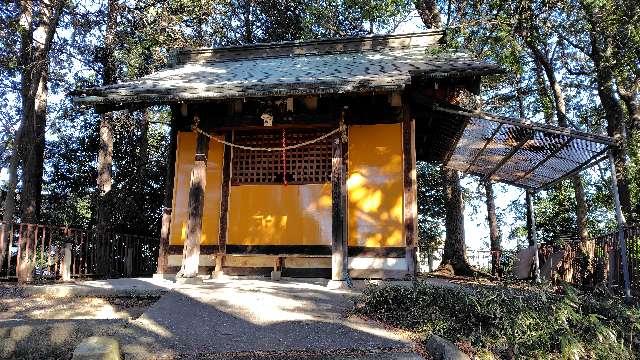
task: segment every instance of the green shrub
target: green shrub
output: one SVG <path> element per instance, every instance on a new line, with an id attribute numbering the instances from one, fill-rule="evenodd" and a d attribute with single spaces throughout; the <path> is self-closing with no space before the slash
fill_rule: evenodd
<path id="1" fill-rule="evenodd" d="M 355 312 L 396 326 L 426 334 L 434 333 L 455 342 L 468 342 L 478 351 L 484 353 L 489 351 L 503 358 L 570 359 L 633 359 L 638 354 L 638 344 L 634 338 L 640 327 L 640 311 L 636 308 L 624 305 L 618 299 L 597 297 L 568 288 L 558 295 L 542 290 L 525 290 L 494 286 L 489 287 L 469 286 L 438 286 L 418 281 L 413 287 L 377 285 L 368 286 L 356 303 Z"/>

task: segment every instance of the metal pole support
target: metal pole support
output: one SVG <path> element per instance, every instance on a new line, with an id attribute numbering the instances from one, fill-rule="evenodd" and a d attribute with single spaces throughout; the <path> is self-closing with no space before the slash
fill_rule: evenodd
<path id="1" fill-rule="evenodd" d="M 618 229 L 618 246 L 621 258 L 624 282 L 624 297 L 630 300 L 631 294 L 629 272 L 627 254 L 626 242 L 624 234 L 626 223 L 621 207 L 618 189 L 617 179 L 616 175 L 617 173 L 614 156 L 610 148 L 608 152 L 611 176 L 611 187 Z"/>
<path id="2" fill-rule="evenodd" d="M 529 230 L 529 237 L 532 245 L 535 249 L 534 256 L 534 276 L 536 284 L 541 282 L 540 275 L 540 271 L 539 256 L 538 252 L 539 246 L 537 239 L 536 230 L 536 225 L 534 213 L 534 206 L 533 199 L 534 193 L 530 190 L 526 190 L 527 210 Z"/>

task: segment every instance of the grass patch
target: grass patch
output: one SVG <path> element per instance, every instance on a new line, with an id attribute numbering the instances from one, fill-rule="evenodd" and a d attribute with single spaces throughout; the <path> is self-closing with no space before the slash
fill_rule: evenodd
<path id="1" fill-rule="evenodd" d="M 477 286 L 439 286 L 419 281 L 412 287 L 377 285 L 370 285 L 356 301 L 355 312 L 391 325 L 427 335 L 436 334 L 457 343 L 479 357 L 494 355 L 500 358 L 571 359 L 629 359 L 640 358 L 640 343 L 635 338 L 640 328 L 640 310 L 634 306 L 627 306 L 616 298 L 582 293 L 572 287 L 565 287 L 559 294 L 544 290 L 516 289 L 498 286 L 485 287 Z"/>

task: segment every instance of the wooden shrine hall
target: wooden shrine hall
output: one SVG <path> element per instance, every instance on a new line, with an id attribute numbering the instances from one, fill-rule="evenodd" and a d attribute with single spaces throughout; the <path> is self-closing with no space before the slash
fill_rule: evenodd
<path id="1" fill-rule="evenodd" d="M 430 161 L 489 180 L 505 182 L 533 191 L 547 187 L 607 157 L 612 138 L 464 109 L 467 99 L 479 94 L 481 77 L 502 72 L 497 66 L 457 53 L 445 53 L 438 47 L 444 32 L 431 31 L 423 33 L 201 49 L 180 49 L 172 54 L 167 68 L 137 80 L 74 91 L 74 103 L 95 108 L 99 113 L 161 104 L 170 106 L 172 114 L 165 203 L 158 259 L 158 273 L 193 278 L 200 274 L 263 275 L 301 277 L 331 277 L 334 281 L 355 278 L 406 278 L 416 274 L 417 215 L 416 194 L 416 160 Z"/>

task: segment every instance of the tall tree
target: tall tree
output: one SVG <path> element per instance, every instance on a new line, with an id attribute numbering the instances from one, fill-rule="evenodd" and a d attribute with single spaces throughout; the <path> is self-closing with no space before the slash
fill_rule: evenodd
<path id="1" fill-rule="evenodd" d="M 24 55 L 22 66 L 22 113 L 21 126 L 22 130 L 18 141 L 22 161 L 23 187 L 21 199 L 21 218 L 23 222 L 36 222 L 39 216 L 41 201 L 42 178 L 44 166 L 45 131 L 46 127 L 49 65 L 49 53 L 64 4 L 63 0 L 44 0 L 35 5 L 33 1 L 21 1 L 22 16 L 26 19 L 24 23 L 29 26 L 23 39 Z M 34 9 L 38 10 L 36 14 L 33 13 Z"/>
<path id="2" fill-rule="evenodd" d="M 463 193 L 458 172 L 450 169 L 443 169 L 442 173 L 443 177 L 445 198 L 445 226 L 446 232 L 443 256 L 439 267 L 437 271 L 445 274 L 466 276 L 475 274 L 467 260 L 466 253 L 464 223 L 464 208 Z"/>
<path id="3" fill-rule="evenodd" d="M 99 126 L 99 141 L 97 171 L 97 177 L 98 197 L 96 207 L 96 212 L 98 231 L 102 232 L 106 230 L 106 226 L 111 222 L 111 212 L 110 210 L 111 202 L 109 198 L 112 185 L 113 147 L 114 138 L 113 129 L 113 115 L 111 112 L 101 115 Z M 119 5 L 117 0 L 108 0 L 106 16 L 106 27 L 103 45 L 98 51 L 98 57 L 102 66 L 102 85 L 114 84 L 117 79 L 117 66 L 115 57 L 116 37 L 116 32 L 119 13 Z"/>
<path id="4" fill-rule="evenodd" d="M 490 248 L 491 254 L 491 274 L 495 276 L 500 276 L 502 271 L 500 267 L 501 240 L 496 211 L 493 184 L 490 180 L 484 183 L 486 197 L 485 198 L 487 210 L 487 216 L 489 227 Z"/>

